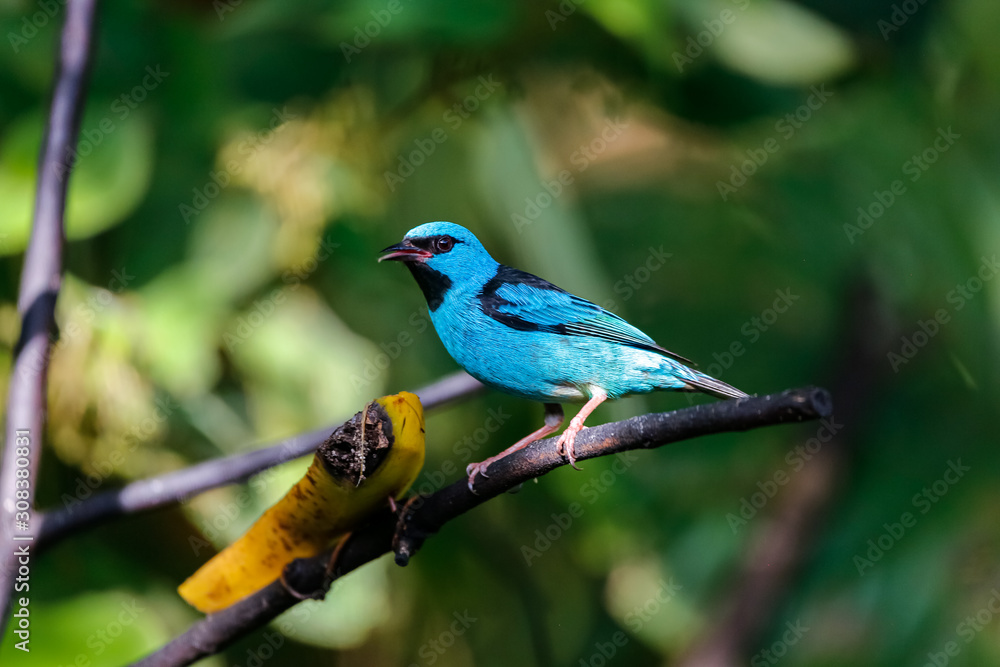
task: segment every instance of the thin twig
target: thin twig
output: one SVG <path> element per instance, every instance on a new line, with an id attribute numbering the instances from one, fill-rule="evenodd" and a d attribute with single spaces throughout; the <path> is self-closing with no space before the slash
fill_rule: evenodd
<path id="1" fill-rule="evenodd" d="M 54 309 L 61 282 L 65 202 L 90 66 L 97 0 L 74 0 L 67 4 L 66 19 L 62 32 L 52 102 L 40 156 L 32 231 L 23 266 L 18 303 L 22 323 L 9 387 L 4 449 L 0 466 L 0 630 L 6 627 L 16 562 L 15 551 L 31 541 L 16 542 L 35 533 L 37 527 L 30 518 L 26 523 L 14 523 L 19 516 L 16 501 L 25 499 L 28 507 L 33 506 L 46 409 L 46 384 L 51 340 L 55 333 Z M 16 489 L 17 479 L 28 479 L 27 488 Z M 17 470 L 27 468 L 28 478 L 16 478 Z M 27 490 L 27 498 L 15 498 L 15 490 Z M 28 443 L 26 457 L 21 455 L 24 442 Z M 19 435 L 28 439 L 18 441 Z"/>
<path id="2" fill-rule="evenodd" d="M 242 481 L 263 470 L 313 452 L 329 435 L 336 425 L 294 436 L 278 443 L 249 452 L 211 460 L 172 472 L 131 483 L 121 488 L 97 494 L 77 504 L 44 513 L 35 521 L 41 525 L 38 540 L 39 548 L 46 547 L 76 531 L 114 517 L 146 511 L 169 505 L 206 490 Z M 415 391 L 426 411 L 470 395 L 482 389 L 482 384 L 464 372 L 458 372 Z"/>
<path id="3" fill-rule="evenodd" d="M 470 492 L 464 478 L 426 497 L 416 497 L 406 504 L 400 518 L 386 510 L 352 533 L 350 541 L 339 552 L 334 579 L 392 550 L 396 552 L 396 562 L 404 566 L 427 538 L 452 519 L 526 481 L 567 464 L 556 448 L 556 437 L 536 442 L 490 466 L 488 479 L 477 478 L 476 493 Z M 831 415 L 832 406 L 828 392 L 815 388 L 805 388 L 761 397 L 717 402 L 665 413 L 649 414 L 581 431 L 575 444 L 578 461 L 639 449 L 650 449 L 704 435 L 821 418 Z M 133 664 L 138 667 L 181 667 L 219 651 L 238 638 L 259 627 L 300 601 L 304 593 L 318 597 L 331 582 L 326 577 L 330 551 L 313 558 L 296 560 L 285 569 L 285 580 L 294 593 L 278 580 L 241 601 L 194 624 L 190 629 L 151 655 Z"/>

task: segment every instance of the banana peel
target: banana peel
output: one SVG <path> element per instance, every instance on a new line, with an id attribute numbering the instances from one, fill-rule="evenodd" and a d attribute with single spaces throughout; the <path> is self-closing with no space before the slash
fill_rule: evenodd
<path id="1" fill-rule="evenodd" d="M 390 499 L 402 497 L 416 478 L 424 462 L 424 421 L 421 403 L 415 394 L 404 392 L 376 400 L 335 431 L 319 448 L 307 473 L 282 499 L 264 513 L 244 535 L 206 563 L 177 589 L 185 601 L 204 613 L 217 612 L 254 593 L 280 577 L 285 566 L 293 560 L 319 555 Z"/>

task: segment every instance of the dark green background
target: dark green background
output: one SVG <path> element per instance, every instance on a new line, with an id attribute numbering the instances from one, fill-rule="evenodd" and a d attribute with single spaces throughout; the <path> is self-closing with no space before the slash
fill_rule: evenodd
<path id="1" fill-rule="evenodd" d="M 380 250 L 423 221 L 444 219 L 472 228 L 495 257 L 612 308 L 668 347 L 750 394 L 815 384 L 835 390 L 837 435 L 810 461 L 794 452 L 825 432 L 815 423 L 709 437 L 616 462 L 603 459 L 554 473 L 447 525 L 405 570 L 384 559 L 342 581 L 324 605 L 305 605 L 206 664 L 323 664 L 357 665 L 674 664 L 699 641 L 732 630 L 723 612 L 745 580 L 745 560 L 797 508 L 820 495 L 800 566 L 769 609 L 753 610 L 767 628 L 743 656 L 758 665 L 775 642 L 783 665 L 920 665 L 955 641 L 954 666 L 1000 661 L 1000 618 L 973 632 L 962 621 L 986 609 L 998 586 L 997 330 L 1000 305 L 994 272 L 1000 225 L 1000 9 L 993 0 L 840 2 L 586 0 L 578 5 L 525 2 L 132 2 L 105 2 L 69 208 L 66 277 L 57 315 L 63 332 L 53 359 L 39 506 L 60 506 L 89 493 L 334 422 L 379 395 L 420 386 L 456 369 L 423 315 L 424 301 L 406 270 L 374 262 Z M 5 665 L 120 665 L 155 648 L 199 618 L 173 591 L 217 546 L 235 538 L 303 470 L 301 461 L 170 510 L 114 522 L 62 543 L 32 565 L 33 651 L 26 656 L 2 646 Z M 0 8 L 0 363 L 7 370 L 19 327 L 15 304 L 62 4 L 8 0 Z M 489 392 L 428 416 L 424 489 L 453 481 L 468 462 L 497 452 L 541 423 L 541 406 Z M 592 424 L 711 399 L 661 393 L 600 408 Z M 832 489 L 818 485 L 830 459 L 842 467 Z M 734 522 L 744 502 L 762 505 L 744 525 Z M 784 645 L 788 623 L 809 629 Z M 969 470 L 943 483 L 950 461 Z"/>

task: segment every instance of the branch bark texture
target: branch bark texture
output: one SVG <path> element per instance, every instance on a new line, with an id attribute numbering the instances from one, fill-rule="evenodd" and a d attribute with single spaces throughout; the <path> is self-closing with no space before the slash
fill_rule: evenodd
<path id="1" fill-rule="evenodd" d="M 176 503 L 189 496 L 214 488 L 242 481 L 268 468 L 314 452 L 328 437 L 336 425 L 297 435 L 278 443 L 249 452 L 208 461 L 176 471 L 133 482 L 119 489 L 99 493 L 75 505 L 48 512 L 39 517 L 39 547 L 46 547 L 82 529 L 118 516 L 148 511 Z M 471 395 L 481 390 L 484 386 L 465 372 L 458 372 L 415 391 L 420 398 L 425 410 L 430 410 Z"/>
<path id="2" fill-rule="evenodd" d="M 412 498 L 397 516 L 387 510 L 374 517 L 366 525 L 353 533 L 338 549 L 331 578 L 328 569 L 331 553 L 295 561 L 285 569 L 284 581 L 279 580 L 234 605 L 194 624 L 189 630 L 135 665 L 143 667 L 178 667 L 218 652 L 245 634 L 261 626 L 306 597 L 322 597 L 333 580 L 393 550 L 397 564 L 406 565 L 426 539 L 441 529 L 447 522 L 522 483 L 567 464 L 556 448 L 557 437 L 536 442 L 489 467 L 490 478 L 476 478 L 476 494 L 469 491 L 465 477 L 429 496 Z M 575 441 L 578 461 L 639 449 L 651 449 L 700 436 L 824 418 L 833 412 L 829 393 L 819 388 L 803 388 L 772 395 L 712 403 L 666 413 L 649 414 L 584 430 Z"/>
<path id="3" fill-rule="evenodd" d="M 32 508 L 40 458 L 46 407 L 46 384 L 51 340 L 55 334 L 54 308 L 61 284 L 65 202 L 89 73 L 95 24 L 96 0 L 74 0 L 67 4 L 56 69 L 54 91 L 40 156 L 32 231 L 23 266 L 18 302 L 21 325 L 9 387 L 3 456 L 0 463 L 0 628 L 6 627 L 16 563 L 15 549 L 31 542 L 16 542 L 14 537 L 27 538 L 35 534 L 37 528 L 32 520 L 16 523 L 17 501 L 24 500 Z M 15 498 L 16 490 L 27 490 L 27 498 Z M 28 477 L 17 477 L 18 470 L 28 470 Z M 30 483 L 17 488 L 17 482 L 24 479 Z"/>

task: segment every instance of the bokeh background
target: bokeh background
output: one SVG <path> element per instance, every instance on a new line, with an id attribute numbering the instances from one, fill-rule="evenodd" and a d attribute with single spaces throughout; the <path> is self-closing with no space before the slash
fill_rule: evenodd
<path id="1" fill-rule="evenodd" d="M 714 375 L 754 394 L 814 384 L 834 390 L 834 420 L 689 441 L 621 462 L 598 460 L 558 471 L 451 523 L 403 570 L 384 558 L 338 583 L 326 602 L 304 604 L 204 665 L 711 665 L 982 665 L 1000 662 L 1000 496 L 997 434 L 998 239 L 1000 235 L 1000 6 L 991 0 L 719 0 L 280 2 L 276 0 L 110 1 L 100 8 L 100 34 L 69 200 L 65 283 L 59 300 L 39 505 L 59 508 L 123 483 L 335 423 L 377 396 L 426 384 L 456 369 L 429 324 L 421 294 L 403 267 L 376 263 L 377 252 L 423 221 L 445 219 L 469 226 L 496 257 L 607 306 Z M 15 652 L 9 633 L 0 652 L 4 665 L 122 665 L 160 646 L 200 616 L 176 595 L 174 587 L 288 489 L 307 463 L 297 461 L 165 511 L 116 521 L 61 543 L 34 563 L 31 582 L 32 652 Z M 7 374 L 19 326 L 15 303 L 63 5 L 56 1 L 3 0 L 0 13 L 0 361 Z M 498 451 L 541 423 L 542 407 L 493 392 L 429 414 L 424 491 L 454 480 L 467 463 Z M 712 399 L 660 393 L 600 408 L 595 423 Z"/>

